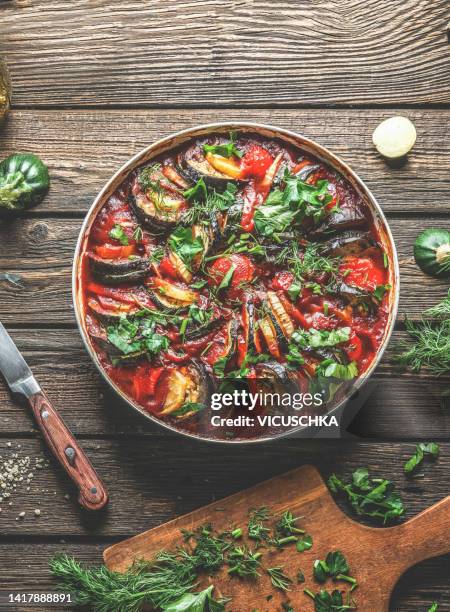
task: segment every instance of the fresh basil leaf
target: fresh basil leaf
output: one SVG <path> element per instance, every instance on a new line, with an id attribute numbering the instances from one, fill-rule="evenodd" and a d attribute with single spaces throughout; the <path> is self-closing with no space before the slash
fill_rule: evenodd
<path id="1" fill-rule="evenodd" d="M 391 289 L 391 285 L 387 284 L 383 285 L 378 285 L 372 294 L 373 296 L 376 300 L 381 302 L 382 299 L 386 292 L 390 289 Z"/>
<path id="2" fill-rule="evenodd" d="M 193 258 L 199 253 L 203 252 L 204 248 L 203 240 L 200 236 L 194 237 L 193 234 L 192 229 L 179 226 L 168 238 L 168 247 L 179 256 L 189 270 L 191 269 Z"/>
<path id="3" fill-rule="evenodd" d="M 163 351 L 167 350 L 169 347 L 169 341 L 167 337 L 159 334 L 155 334 L 145 339 L 145 347 L 150 355 L 156 355 Z"/>
<path id="4" fill-rule="evenodd" d="M 220 612 L 225 611 L 224 605 L 212 599 L 213 584 L 210 587 L 198 593 L 187 593 L 180 598 L 173 602 L 161 607 L 161 612 Z"/>
<path id="5" fill-rule="evenodd" d="M 287 291 L 289 296 L 292 301 L 296 301 L 298 298 L 302 290 L 302 288 L 300 284 L 294 281 L 290 286 Z"/>
<path id="6" fill-rule="evenodd" d="M 194 402 L 187 402 L 177 410 L 172 413 L 172 416 L 178 417 L 183 416 L 190 413 L 197 413 L 205 408 L 205 404 Z"/>
<path id="7" fill-rule="evenodd" d="M 439 455 L 440 449 L 438 444 L 433 442 L 428 443 L 420 443 L 416 445 L 416 449 L 414 454 L 410 458 L 404 465 L 404 473 L 407 475 L 412 475 L 415 471 L 422 463 L 425 457 L 425 456 L 429 456 L 432 460 L 436 460 Z"/>
<path id="8" fill-rule="evenodd" d="M 213 368 L 214 374 L 218 377 L 223 377 L 225 372 L 226 364 L 227 366 L 228 358 L 225 356 L 220 358 L 214 363 Z"/>
<path id="9" fill-rule="evenodd" d="M 218 288 L 220 290 L 228 287 L 230 283 L 234 273 L 236 269 L 236 265 L 232 264 L 229 269 L 224 276 Z"/>
<path id="10" fill-rule="evenodd" d="M 119 241 L 121 245 L 126 246 L 129 244 L 129 240 L 123 228 L 120 224 L 117 224 L 113 226 L 108 235 L 113 239 Z"/>
<path id="11" fill-rule="evenodd" d="M 183 196 L 189 201 L 193 200 L 202 201 L 207 199 L 208 193 L 206 185 L 203 178 L 200 178 L 194 186 L 188 189 L 183 192 Z"/>
<path id="12" fill-rule="evenodd" d="M 215 145 L 204 145 L 203 149 L 205 153 L 209 152 L 215 154 L 228 158 L 234 155 L 239 158 L 242 158 L 243 154 L 235 145 L 235 134 L 232 132 L 230 132 L 230 140 L 228 143 L 224 143 Z"/>
<path id="13" fill-rule="evenodd" d="M 191 283 L 190 287 L 195 289 L 199 289 L 204 287 L 207 283 L 207 281 L 205 280 L 199 280 L 192 283 Z"/>
<path id="14" fill-rule="evenodd" d="M 349 341 L 351 332 L 350 327 L 343 327 L 331 331 L 325 330 L 319 330 L 312 328 L 308 330 L 296 330 L 291 337 L 291 341 L 294 342 L 304 349 L 311 348 L 333 347 L 339 344 Z"/>
<path id="15" fill-rule="evenodd" d="M 316 370 L 316 375 L 328 378 L 336 378 L 340 380 L 351 380 L 358 376 L 358 368 L 356 362 L 354 361 L 347 365 L 337 363 L 331 359 L 327 359 L 320 363 Z"/>

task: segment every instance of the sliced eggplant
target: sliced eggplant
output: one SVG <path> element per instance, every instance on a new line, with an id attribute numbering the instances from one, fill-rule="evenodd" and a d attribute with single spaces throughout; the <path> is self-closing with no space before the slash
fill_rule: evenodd
<path id="1" fill-rule="evenodd" d="M 275 292 L 269 290 L 267 294 L 269 305 L 270 311 L 281 331 L 285 339 L 289 340 L 293 333 L 295 328 L 291 319 L 289 315 L 286 311 L 281 301 Z"/>
<path id="2" fill-rule="evenodd" d="M 340 296 L 350 303 L 353 306 L 357 305 L 363 302 L 371 301 L 372 298 L 370 293 L 358 287 L 353 285 L 349 285 L 344 282 L 338 282 L 328 286 L 329 293 Z"/>
<path id="3" fill-rule="evenodd" d="M 146 356 L 146 351 L 144 350 L 126 355 L 122 354 L 113 344 L 109 342 L 107 331 L 103 325 L 94 317 L 87 315 L 86 318 L 86 324 L 89 335 L 101 349 L 105 351 L 114 362 L 118 361 L 124 364 L 128 363 L 133 364 Z M 115 322 L 110 319 L 108 322 Z"/>
<path id="4" fill-rule="evenodd" d="M 173 415 L 176 419 L 185 419 L 197 413 L 195 410 L 182 411 L 182 407 L 191 404 L 199 404 L 207 407 L 213 390 L 211 378 L 205 369 L 203 365 L 194 359 L 189 366 L 182 371 L 178 369 L 169 370 L 168 377 L 164 383 L 167 387 L 167 393 L 161 410 L 159 414 L 163 416 Z M 173 414 L 178 412 L 179 410 L 179 414 Z"/>
<path id="5" fill-rule="evenodd" d="M 182 288 L 167 280 L 159 278 L 153 278 L 149 285 L 152 297 L 163 310 L 174 310 L 187 308 L 198 300 L 198 295 L 197 293 L 186 288 Z"/>
<path id="6" fill-rule="evenodd" d="M 237 178 L 225 173 L 215 168 L 206 157 L 202 146 L 196 143 L 190 147 L 187 151 L 179 155 L 177 159 L 178 169 L 181 175 L 191 183 L 195 183 L 202 178 L 206 185 L 211 187 L 219 191 L 224 191 L 228 183 L 237 181 L 242 182 Z M 211 154 L 207 154 L 209 159 L 215 162 L 215 158 L 220 156 L 211 157 Z M 227 158 L 221 158 L 228 162 Z"/>
<path id="7" fill-rule="evenodd" d="M 301 181 L 305 181 L 311 174 L 320 168 L 321 167 L 317 164 L 313 165 L 310 165 L 302 167 L 294 176 L 298 177 Z"/>
<path id="8" fill-rule="evenodd" d="M 132 282 L 139 282 L 144 279 L 149 270 L 149 260 L 145 257 L 136 257 L 116 259 L 103 259 L 89 252 L 88 257 L 93 275 L 100 281 L 111 284 L 118 284 Z"/>
<path id="9" fill-rule="evenodd" d="M 315 239 L 318 238 L 325 238 L 330 237 L 348 230 L 357 229 L 368 229 L 369 225 L 369 221 L 363 211 L 356 204 L 351 207 L 341 207 L 326 218 L 309 236 Z"/>
<path id="10" fill-rule="evenodd" d="M 105 308 L 99 303 L 97 299 L 92 297 L 88 300 L 87 304 L 89 308 L 100 321 L 107 323 L 113 323 L 119 321 L 124 314 L 128 316 L 134 314 L 140 310 L 137 306 L 131 309 L 121 310 L 119 302 L 116 309 L 109 309 Z"/>
<path id="11" fill-rule="evenodd" d="M 369 233 L 355 230 L 350 230 L 344 232 L 329 240 L 321 245 L 321 251 L 328 256 L 338 256 L 357 255 L 371 247 L 376 246 L 376 242 Z"/>
<path id="12" fill-rule="evenodd" d="M 136 178 L 132 188 L 132 192 L 129 201 L 132 208 L 138 218 L 150 232 L 157 234 L 163 233 L 172 230 L 177 224 L 181 218 L 183 211 L 186 207 L 186 201 L 182 196 L 170 192 L 161 187 L 159 190 L 144 193 L 141 188 L 138 179 Z"/>
<path id="13" fill-rule="evenodd" d="M 276 392 L 282 395 L 288 393 L 293 394 L 299 391 L 298 385 L 295 379 L 295 375 L 283 364 L 279 363 L 276 361 L 268 361 L 268 362 L 257 364 L 255 366 L 256 381 L 258 389 L 264 393 L 272 393 Z"/>

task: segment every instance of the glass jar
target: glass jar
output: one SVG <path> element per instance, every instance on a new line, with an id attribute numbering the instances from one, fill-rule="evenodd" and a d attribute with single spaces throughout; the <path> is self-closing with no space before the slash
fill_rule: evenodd
<path id="1" fill-rule="evenodd" d="M 4 120 L 8 112 L 10 107 L 11 91 L 11 87 L 9 75 L 7 67 L 5 62 L 0 58 L 0 123 Z"/>

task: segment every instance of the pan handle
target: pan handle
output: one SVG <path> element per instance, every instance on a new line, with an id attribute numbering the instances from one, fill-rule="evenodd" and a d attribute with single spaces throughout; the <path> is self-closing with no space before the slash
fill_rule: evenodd
<path id="1" fill-rule="evenodd" d="M 31 395 L 28 399 L 38 425 L 42 432 L 47 444 L 58 461 L 75 484 L 79 490 L 79 504 L 89 510 L 98 510 L 104 507 L 108 501 L 108 495 L 104 486 L 86 455 L 84 453 L 58 413 L 53 407 L 44 392 L 42 391 Z"/>

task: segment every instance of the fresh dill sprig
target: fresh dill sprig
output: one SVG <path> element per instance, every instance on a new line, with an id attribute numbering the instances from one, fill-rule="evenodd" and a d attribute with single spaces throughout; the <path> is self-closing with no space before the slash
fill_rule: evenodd
<path id="1" fill-rule="evenodd" d="M 270 512 L 267 507 L 263 506 L 258 509 L 253 509 L 250 511 L 248 525 L 248 538 L 258 541 L 267 540 L 270 529 L 263 524 L 270 519 Z"/>
<path id="2" fill-rule="evenodd" d="M 440 302 L 434 306 L 424 311 L 424 315 L 433 319 L 439 319 L 443 320 L 450 319 L 450 289 L 448 295 Z"/>
<path id="3" fill-rule="evenodd" d="M 193 193 L 190 206 L 183 214 L 182 220 L 184 224 L 189 225 L 204 222 L 210 222 L 211 216 L 218 213 L 227 211 L 235 201 L 236 186 L 232 183 L 228 183 L 226 190 L 221 193 L 214 191 L 203 190 L 194 192 L 196 186 L 188 191 Z"/>
<path id="4" fill-rule="evenodd" d="M 194 588 L 196 576 L 192 564 L 180 559 L 175 555 L 166 554 L 164 559 L 156 560 L 155 563 L 137 562 L 125 573 L 114 572 L 103 566 L 93 569 L 85 569 L 73 559 L 63 554 L 52 559 L 50 563 L 50 571 L 58 580 L 60 589 L 73 595 L 76 605 L 84 606 L 96 612 L 138 612 L 146 604 L 155 608 L 160 608 L 182 596 Z"/>
<path id="5" fill-rule="evenodd" d="M 300 282 L 304 282 L 320 274 L 328 274 L 334 277 L 339 273 L 339 258 L 331 258 L 320 254 L 320 245 L 310 242 L 302 252 L 299 245 L 296 241 L 292 241 L 289 245 L 283 248 L 278 254 L 274 262 L 280 265 L 286 265 L 293 274 L 296 280 Z"/>
<path id="6" fill-rule="evenodd" d="M 282 565 L 281 567 L 267 568 L 266 570 L 269 575 L 271 579 L 272 585 L 276 588 L 284 591 L 288 591 L 291 584 L 292 584 L 292 580 L 284 573 Z"/>
<path id="7" fill-rule="evenodd" d="M 405 323 L 407 332 L 414 341 L 413 345 L 403 342 L 398 345 L 398 349 L 402 349 L 404 351 L 395 357 L 395 361 L 402 366 L 409 367 L 416 372 L 420 371 L 422 368 L 426 368 L 429 372 L 438 376 L 450 372 L 450 318 L 436 323 L 425 320 L 414 322 L 407 319 Z"/>

